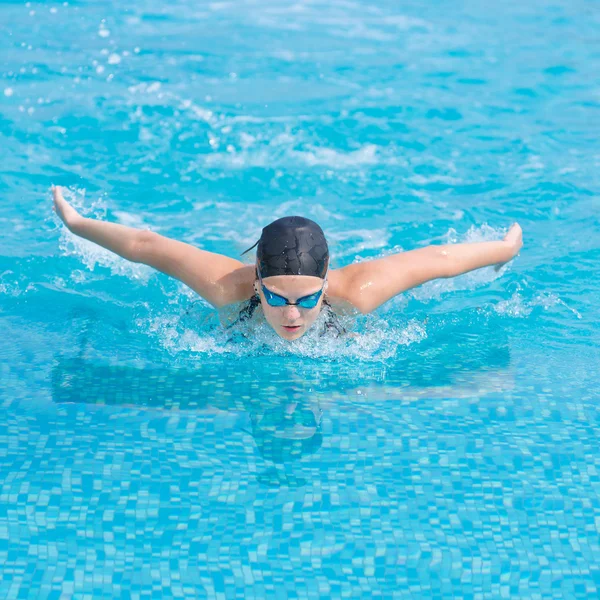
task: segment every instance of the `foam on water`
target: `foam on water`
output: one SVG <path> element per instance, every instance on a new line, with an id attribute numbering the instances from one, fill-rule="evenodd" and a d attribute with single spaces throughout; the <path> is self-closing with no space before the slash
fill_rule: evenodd
<path id="1" fill-rule="evenodd" d="M 136 324 L 141 332 L 156 337 L 160 345 L 175 356 L 182 352 L 186 360 L 196 355 L 217 354 L 238 358 L 262 356 L 295 357 L 314 359 L 324 359 L 336 362 L 350 358 L 368 362 L 384 362 L 395 356 L 401 348 L 420 342 L 427 337 L 425 325 L 414 320 L 401 324 L 390 323 L 386 319 L 374 317 L 365 318 L 357 325 L 348 320 L 342 320 L 343 324 L 351 330 L 348 335 L 339 336 L 329 333 L 323 334 L 325 315 L 321 316 L 309 331 L 301 338 L 291 343 L 280 338 L 267 323 L 261 322 L 250 327 L 239 327 L 233 330 L 222 328 L 216 321 L 209 308 L 205 307 L 184 316 L 171 314 L 151 316 L 146 319 L 138 319 Z"/>
<path id="2" fill-rule="evenodd" d="M 555 294 L 544 292 L 535 294 L 525 293 L 519 284 L 517 288 L 509 299 L 498 302 L 495 306 L 496 312 L 501 315 L 517 318 L 528 318 L 537 307 L 547 310 L 556 307 L 565 309 L 571 313 L 578 319 L 582 319 L 582 316 L 576 309 L 572 308 Z"/>
<path id="3" fill-rule="evenodd" d="M 8 296 L 17 297 L 24 293 L 28 289 L 30 285 L 27 281 L 20 277 L 12 270 L 6 270 L 0 274 L 0 293 Z"/>
<path id="4" fill-rule="evenodd" d="M 55 221 L 62 232 L 59 245 L 61 251 L 67 256 L 77 256 L 89 270 L 93 271 L 97 265 L 110 268 L 112 274 L 125 276 L 143 283 L 147 283 L 153 273 L 152 269 L 145 265 L 130 262 L 101 247 L 96 244 L 71 233 L 61 222 L 59 218 L 55 216 Z M 106 202 L 102 197 L 88 205 L 85 202 L 85 190 L 74 191 L 64 188 L 64 197 L 84 216 L 92 218 L 106 218 Z M 122 224 L 128 226 L 144 228 L 142 219 L 138 216 L 116 210 L 115 215 Z M 83 278 L 80 274 L 75 276 L 75 280 Z"/>

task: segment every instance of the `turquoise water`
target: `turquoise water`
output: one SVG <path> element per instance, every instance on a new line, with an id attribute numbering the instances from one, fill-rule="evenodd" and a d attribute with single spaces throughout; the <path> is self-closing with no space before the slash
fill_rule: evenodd
<path id="1" fill-rule="evenodd" d="M 87 1 L 0 4 L 0 50 L 0 360 L 0 596 L 4 598 L 210 598 L 359 597 L 410 598 L 592 598 L 600 593 L 599 318 L 600 285 L 599 12 L 593 2 L 377 2 L 136 2 L 130 7 Z M 50 185 L 69 186 L 69 196 L 82 213 L 149 229 L 234 257 L 255 241 L 265 223 L 287 214 L 302 214 L 319 221 L 328 236 L 335 266 L 435 243 L 498 239 L 515 219 L 523 226 L 525 245 L 519 257 L 498 272 L 488 268 L 453 280 L 439 280 L 402 295 L 352 326 L 354 335 L 336 339 L 309 335 L 292 345 L 261 329 L 249 340 L 220 330 L 211 309 L 183 286 L 143 266 L 129 264 L 69 235 L 52 215 Z M 290 428 L 290 413 L 302 421 Z"/>

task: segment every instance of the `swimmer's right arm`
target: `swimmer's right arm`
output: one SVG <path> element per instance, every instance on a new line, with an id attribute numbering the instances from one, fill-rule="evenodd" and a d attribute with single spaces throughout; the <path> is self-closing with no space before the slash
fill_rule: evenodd
<path id="1" fill-rule="evenodd" d="M 60 187 L 56 186 L 53 190 L 55 211 L 70 231 L 107 249 L 130 261 L 146 264 L 183 282 L 215 307 L 219 307 L 244 301 L 254 294 L 253 285 L 255 277 L 253 266 L 245 265 L 239 261 L 222 255 L 205 251 L 188 244 L 174 240 L 150 231 L 140 230 L 122 225 L 83 217 L 65 200 Z"/>

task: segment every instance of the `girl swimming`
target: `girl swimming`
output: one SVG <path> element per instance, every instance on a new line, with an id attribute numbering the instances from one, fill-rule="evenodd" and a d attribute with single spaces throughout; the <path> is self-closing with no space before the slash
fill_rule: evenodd
<path id="1" fill-rule="evenodd" d="M 429 246 L 335 269 L 329 269 L 329 250 L 323 231 L 314 221 L 300 217 L 285 217 L 267 225 L 257 243 L 256 263 L 252 265 L 147 231 L 83 217 L 65 200 L 59 186 L 53 188 L 54 210 L 71 232 L 102 246 L 128 260 L 148 265 L 181 281 L 217 308 L 248 302 L 240 317 L 249 320 L 258 309 L 278 335 L 287 340 L 299 339 L 312 326 L 324 308 L 333 314 L 350 311 L 369 313 L 396 295 L 433 279 L 453 277 L 482 267 L 506 263 L 516 256 L 522 246 L 522 229 L 517 223 L 513 224 L 503 240 L 484 242 Z"/>

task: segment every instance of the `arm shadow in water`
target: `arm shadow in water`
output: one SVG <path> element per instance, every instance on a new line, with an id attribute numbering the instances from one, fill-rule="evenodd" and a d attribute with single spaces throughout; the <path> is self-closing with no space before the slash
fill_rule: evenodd
<path id="1" fill-rule="evenodd" d="M 146 367 L 105 364 L 81 357 L 57 356 L 51 377 L 52 396 L 55 403 L 73 403 L 112 407 L 205 413 L 223 411 L 227 412 L 246 413 L 248 426 L 242 430 L 251 436 L 260 455 L 271 466 L 257 477 L 262 485 L 296 487 L 305 483 L 304 479 L 295 476 L 285 469 L 285 465 L 317 452 L 322 444 L 322 411 L 318 399 L 303 393 L 291 373 L 283 373 L 279 367 L 268 379 L 258 373 L 264 366 L 259 363 L 226 365 L 213 361 L 199 365 L 197 369 L 168 368 L 152 365 Z"/>
<path id="2" fill-rule="evenodd" d="M 248 427 L 243 430 L 251 436 L 260 455 L 270 467 L 256 477 L 262 485 L 296 487 L 305 483 L 304 479 L 294 476 L 287 467 L 304 457 L 316 454 L 323 444 L 323 410 L 338 402 L 360 402 L 363 410 L 370 402 L 429 400 L 434 402 L 440 398 L 458 398 L 477 392 L 509 390 L 515 382 L 510 365 L 510 344 L 505 332 L 496 326 L 472 332 L 461 324 L 441 327 L 423 343 L 417 344 L 384 364 L 346 361 L 325 362 L 313 361 L 299 363 L 293 359 L 278 357 L 218 357 L 199 361 L 193 370 L 155 365 L 140 366 L 110 365 L 84 357 L 87 343 L 83 335 L 77 357 L 57 356 L 51 381 L 53 399 L 57 403 L 75 403 L 172 411 L 211 412 L 245 412 L 248 416 Z"/>

